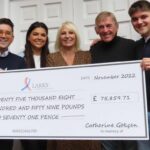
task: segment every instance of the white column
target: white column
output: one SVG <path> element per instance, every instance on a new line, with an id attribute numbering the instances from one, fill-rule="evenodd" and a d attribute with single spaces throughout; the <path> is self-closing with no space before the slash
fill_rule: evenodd
<path id="1" fill-rule="evenodd" d="M 0 4 L 1 2 L 0 7 L 0 18 L 5 17 L 9 17 L 9 4 L 10 0 L 1 0 Z"/>

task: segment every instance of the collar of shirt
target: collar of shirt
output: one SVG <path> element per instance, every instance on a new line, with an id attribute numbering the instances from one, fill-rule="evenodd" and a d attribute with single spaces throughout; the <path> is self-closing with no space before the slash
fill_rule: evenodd
<path id="1" fill-rule="evenodd" d="M 144 39 L 145 43 L 147 43 L 150 38 L 150 36 L 149 36 L 145 38 Z"/>
<path id="2" fill-rule="evenodd" d="M 5 51 L 1 53 L 0 51 L 0 57 L 4 57 L 8 56 L 9 52 L 10 51 L 6 50 Z"/>

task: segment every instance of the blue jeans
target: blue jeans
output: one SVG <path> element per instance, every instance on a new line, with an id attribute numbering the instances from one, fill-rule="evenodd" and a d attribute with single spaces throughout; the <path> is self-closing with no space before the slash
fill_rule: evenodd
<path id="1" fill-rule="evenodd" d="M 137 141 L 138 146 L 138 150 L 150 150 L 150 139 L 146 141 Z M 150 112 L 148 112 L 148 119 L 149 133 L 149 138 L 150 136 Z"/>

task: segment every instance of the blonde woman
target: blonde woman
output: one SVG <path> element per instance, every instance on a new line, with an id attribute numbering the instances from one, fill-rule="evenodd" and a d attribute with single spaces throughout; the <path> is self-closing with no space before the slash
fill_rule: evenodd
<path id="1" fill-rule="evenodd" d="M 56 39 L 55 48 L 57 52 L 53 53 L 48 55 L 47 60 L 47 67 L 62 66 L 76 65 L 83 64 L 87 64 L 91 63 L 91 57 L 89 52 L 87 51 L 81 51 L 80 46 L 80 40 L 78 32 L 76 26 L 71 22 L 64 22 L 60 27 L 58 30 L 57 36 Z M 77 141 L 65 140 L 60 140 L 58 141 L 49 141 L 48 148 L 49 150 L 53 149 L 51 150 L 100 150 L 100 143 L 97 141 L 89 141 L 81 140 L 83 141 L 75 140 Z"/>
<path id="2" fill-rule="evenodd" d="M 55 48 L 57 52 L 53 53 L 48 55 L 47 60 L 47 66 L 64 66 L 69 65 L 86 64 L 91 63 L 91 57 L 89 52 L 87 51 L 81 51 L 80 46 L 80 40 L 79 35 L 77 29 L 73 23 L 71 22 L 64 22 L 58 30 L 57 36 L 56 39 Z"/>

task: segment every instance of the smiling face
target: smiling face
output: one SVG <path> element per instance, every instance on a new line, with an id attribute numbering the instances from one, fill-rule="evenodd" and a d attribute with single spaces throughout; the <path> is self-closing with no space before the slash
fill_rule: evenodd
<path id="1" fill-rule="evenodd" d="M 29 36 L 28 38 L 28 42 L 29 40 L 32 46 L 33 50 L 40 50 L 38 51 L 42 50 L 42 49 L 45 45 L 48 37 L 46 32 L 44 28 L 40 27 L 38 27 L 33 30 L 32 31 Z"/>
<path id="2" fill-rule="evenodd" d="M 106 17 L 105 17 L 101 19 L 97 20 L 95 29 L 97 34 L 99 34 L 100 37 L 103 42 L 111 42 L 117 34 L 118 28 L 118 26 L 112 18 L 113 17 L 108 16 Z"/>
<path id="3" fill-rule="evenodd" d="M 0 51 L 2 52 L 6 50 L 12 42 L 14 38 L 13 36 L 13 32 L 11 26 L 10 26 L 6 24 L 0 24 Z"/>
<path id="4" fill-rule="evenodd" d="M 66 27 L 63 27 L 60 34 L 60 42 L 62 47 L 69 48 L 75 47 L 76 41 L 76 36 L 74 32 L 70 29 Z"/>
<path id="5" fill-rule="evenodd" d="M 134 28 L 141 36 L 146 37 L 150 36 L 150 11 L 144 11 L 140 10 L 132 14 L 131 19 L 132 24 Z"/>

